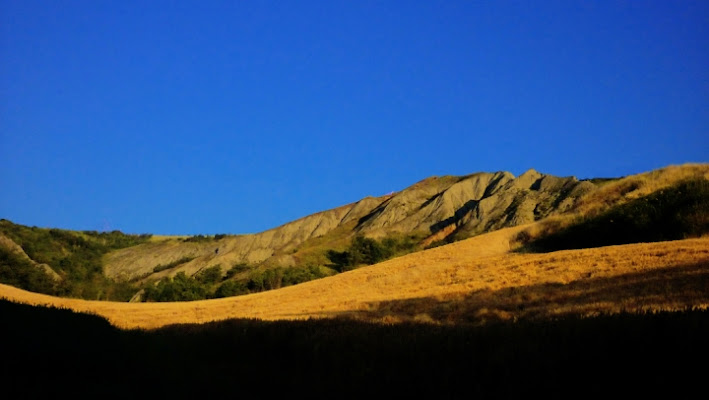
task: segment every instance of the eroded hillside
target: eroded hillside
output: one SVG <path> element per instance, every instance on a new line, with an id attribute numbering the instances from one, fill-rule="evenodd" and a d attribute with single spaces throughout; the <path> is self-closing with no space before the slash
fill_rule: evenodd
<path id="1" fill-rule="evenodd" d="M 205 267 L 220 265 L 225 269 L 237 263 L 276 265 L 283 266 L 302 265 L 313 258 L 313 249 L 341 248 L 348 239 L 358 234 L 373 237 L 382 237 L 398 233 L 418 234 L 423 238 L 422 247 L 434 241 L 453 237 L 462 238 L 501 228 L 520 225 L 569 210 L 581 196 L 593 191 L 597 186 L 589 182 L 582 182 L 573 177 L 559 178 L 531 170 L 516 178 L 508 172 L 478 173 L 461 177 L 448 176 L 428 178 L 394 194 L 377 198 L 367 197 L 355 203 L 318 213 L 258 234 L 229 236 L 213 241 L 197 243 L 166 239 L 112 252 L 105 259 L 106 273 L 109 277 L 128 279 L 170 276 L 182 271 L 191 276 Z M 174 264 L 185 259 L 170 269 L 154 272 L 157 266 Z M 323 261 L 324 254 L 321 250 L 319 261 Z"/>

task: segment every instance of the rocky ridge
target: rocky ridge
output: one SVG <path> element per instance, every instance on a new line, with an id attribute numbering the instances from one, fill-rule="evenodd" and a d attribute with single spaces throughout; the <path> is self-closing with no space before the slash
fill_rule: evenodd
<path id="1" fill-rule="evenodd" d="M 367 197 L 357 202 L 314 214 L 260 233 L 226 237 L 219 240 L 200 243 L 171 240 L 148 243 L 112 252 L 105 259 L 105 272 L 109 277 L 127 279 L 142 277 L 160 278 L 183 271 L 190 275 L 206 267 L 220 264 L 225 270 L 237 263 L 293 265 L 298 263 L 299 247 L 315 237 L 328 241 L 328 236 L 338 232 L 338 237 L 360 235 L 380 237 L 398 233 L 408 234 L 417 233 L 427 237 L 422 244 L 451 237 L 462 238 L 505 227 L 521 225 L 569 210 L 579 197 L 594 190 L 595 184 L 570 177 L 557 177 L 530 170 L 517 177 L 508 172 L 478 173 L 460 177 L 448 176 L 427 178 L 397 193 L 379 197 Z M 155 266 L 173 263 L 179 260 L 189 260 L 173 268 L 153 273 Z"/>

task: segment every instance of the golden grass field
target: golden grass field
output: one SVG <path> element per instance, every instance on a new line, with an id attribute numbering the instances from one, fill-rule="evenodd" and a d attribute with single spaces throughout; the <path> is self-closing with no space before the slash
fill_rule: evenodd
<path id="1" fill-rule="evenodd" d="M 709 237 L 668 242 L 646 243 L 539 254 L 511 253 L 510 245 L 519 232 L 530 225 L 504 229 L 451 244 L 408 255 L 334 276 L 272 291 L 221 299 L 174 303 L 122 303 L 59 298 L 27 292 L 7 285 L 0 285 L 0 297 L 23 303 L 54 306 L 101 315 L 120 328 L 154 328 L 177 323 L 201 323 L 232 318 L 255 318 L 267 320 L 343 317 L 382 322 L 416 321 L 435 323 L 480 323 L 521 318 L 546 318 L 570 314 L 585 316 L 623 311 L 658 310 L 678 310 L 690 307 L 706 308 L 709 304 Z"/>

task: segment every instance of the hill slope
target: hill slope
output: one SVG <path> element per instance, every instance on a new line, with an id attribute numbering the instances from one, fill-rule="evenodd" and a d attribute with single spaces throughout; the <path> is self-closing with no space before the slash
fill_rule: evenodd
<path id="1" fill-rule="evenodd" d="M 709 164 L 687 164 L 622 178 L 579 181 L 573 177 L 560 178 L 529 170 L 517 178 L 507 172 L 479 173 L 458 177 L 452 176 L 434 177 L 423 180 L 400 192 L 380 197 L 367 197 L 355 203 L 314 214 L 258 234 L 234 236 L 224 235 L 188 237 L 152 237 L 148 235 L 125 235 L 121 233 L 75 232 L 56 229 L 30 228 L 0 220 L 0 254 L 0 278 L 4 282 L 50 294 L 91 299 L 138 299 L 136 292 L 152 282 L 181 273 L 198 278 L 202 273 L 220 271 L 208 290 L 209 296 L 216 295 L 216 285 L 232 288 L 221 292 L 220 297 L 280 287 L 280 283 L 250 287 L 266 276 L 288 272 L 290 284 L 357 267 L 357 257 L 342 258 L 349 250 L 354 237 L 365 236 L 394 244 L 381 259 L 474 236 L 483 233 L 540 221 L 517 234 L 514 239 L 521 242 L 533 241 L 585 220 L 616 221 L 618 207 L 642 210 L 628 215 L 632 220 L 649 208 L 642 204 L 669 204 L 666 193 L 647 203 L 650 194 L 661 193 L 667 187 L 676 192 L 688 179 L 705 188 L 709 177 Z M 705 194 L 697 194 L 694 203 L 698 208 L 682 217 L 696 220 L 695 214 L 704 219 L 695 224 L 699 229 L 692 236 L 701 235 L 706 226 Z M 334 256 L 352 261 L 352 265 L 339 265 Z M 181 299 L 177 297 L 159 298 L 147 296 L 155 300 Z M 659 236 L 666 239 L 683 237 L 681 231 L 677 237 Z M 653 222 L 662 228 L 664 219 Z M 274 267 L 301 267 L 287 270 Z M 231 281 L 223 281 L 226 272 Z M 667 210 L 654 205 L 654 210 Z M 619 244 L 639 240 L 629 239 Z"/>
<path id="2" fill-rule="evenodd" d="M 31 293 L 5 285 L 0 286 L 0 297 L 31 304 L 47 304 L 95 313 L 105 317 L 115 326 L 152 328 L 176 323 L 203 322 L 230 318 L 299 319 L 342 316 L 375 321 L 431 321 L 443 323 L 482 323 L 493 320 L 511 320 L 519 318 L 546 318 L 567 314 L 592 315 L 602 312 L 649 310 L 680 310 L 689 307 L 706 308 L 709 304 L 709 238 L 617 246 L 539 254 L 509 253 L 510 242 L 523 227 L 514 227 L 401 257 L 331 277 L 273 291 L 222 299 L 175 303 L 150 303 L 136 304 L 65 299 Z"/>
<path id="3" fill-rule="evenodd" d="M 595 185 L 589 182 L 581 182 L 572 177 L 561 178 L 543 174 L 531 170 L 516 178 L 508 172 L 478 173 L 461 177 L 448 176 L 427 178 L 395 194 L 379 197 L 367 197 L 355 203 L 314 214 L 258 234 L 229 236 L 216 240 L 200 242 L 186 242 L 182 240 L 167 240 L 148 243 L 112 252 L 105 260 L 105 272 L 109 277 L 129 279 L 139 277 L 159 278 L 173 275 L 181 271 L 191 275 L 203 268 L 218 264 L 225 268 L 239 263 L 287 266 L 326 262 L 323 251 L 313 253 L 313 247 L 341 249 L 355 234 L 378 238 L 394 234 L 412 234 L 425 238 L 423 245 L 454 235 L 465 237 L 492 230 L 531 222 L 569 210 L 582 195 L 594 191 Z M 180 260 L 189 260 L 167 270 L 153 273 L 156 266 L 174 263 Z"/>

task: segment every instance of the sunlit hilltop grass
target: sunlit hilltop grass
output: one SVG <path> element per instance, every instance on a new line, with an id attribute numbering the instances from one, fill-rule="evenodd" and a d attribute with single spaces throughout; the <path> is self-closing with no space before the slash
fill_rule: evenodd
<path id="1" fill-rule="evenodd" d="M 681 165 L 673 165 L 651 171 L 629 176 L 621 179 L 611 181 L 595 191 L 581 198 L 574 208 L 575 214 L 594 215 L 610 206 L 620 204 L 649 194 L 673 185 L 681 181 L 691 179 L 709 179 L 709 164 L 695 164 L 689 163 Z"/>
<path id="2" fill-rule="evenodd" d="M 118 303 L 59 298 L 32 293 L 0 284 L 0 296 L 23 303 L 51 305 L 99 314 L 117 326 L 124 328 L 153 328 L 176 323 L 204 322 L 234 318 L 257 318 L 266 320 L 344 317 L 381 322 L 416 321 L 436 323 L 483 323 L 491 321 L 510 321 L 520 318 L 546 318 L 571 314 L 582 315 L 645 310 L 677 310 L 692 307 L 706 308 L 709 304 L 709 237 L 666 242 L 636 244 L 538 254 L 521 254 L 510 251 L 510 242 L 527 225 L 501 230 L 444 246 L 408 255 L 331 277 L 273 291 L 222 299 L 175 303 Z"/>

